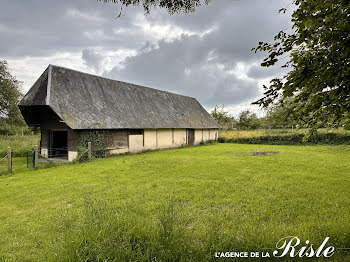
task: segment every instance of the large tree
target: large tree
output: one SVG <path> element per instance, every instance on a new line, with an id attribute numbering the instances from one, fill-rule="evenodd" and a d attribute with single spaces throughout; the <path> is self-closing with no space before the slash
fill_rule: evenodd
<path id="1" fill-rule="evenodd" d="M 18 108 L 17 104 L 21 96 L 20 87 L 20 83 L 15 77 L 11 75 L 7 62 L 4 60 L 0 60 L 0 126 L 1 124 L 0 131 L 3 133 L 12 133 L 16 127 L 20 127 L 25 126 L 23 118 Z"/>
<path id="2" fill-rule="evenodd" d="M 293 112 L 294 116 L 304 121 L 305 125 L 314 129 L 321 126 L 336 127 L 342 125 L 350 110 L 350 0 L 294 0 L 292 19 L 293 27 L 289 30 L 282 30 L 275 37 L 273 43 L 260 42 L 255 51 L 266 51 L 268 55 L 261 65 L 265 67 L 273 66 L 287 56 L 291 58 L 282 66 L 290 68 L 289 72 L 281 78 L 272 79 L 269 86 L 265 86 L 264 97 L 254 103 L 267 107 L 281 98 L 283 100 L 292 98 L 297 107 Z M 284 7 L 280 12 L 287 12 Z"/>
<path id="3" fill-rule="evenodd" d="M 132 5 L 137 6 L 141 4 L 142 4 L 143 7 L 146 13 L 149 13 L 152 7 L 160 6 L 158 7 L 163 8 L 164 8 L 171 14 L 182 12 L 187 13 L 192 12 L 203 3 L 207 4 L 213 0 L 203 0 L 205 1 L 199 0 L 96 0 L 102 2 L 109 3 L 109 2 L 122 4 L 120 5 L 123 6 L 127 6 Z"/>

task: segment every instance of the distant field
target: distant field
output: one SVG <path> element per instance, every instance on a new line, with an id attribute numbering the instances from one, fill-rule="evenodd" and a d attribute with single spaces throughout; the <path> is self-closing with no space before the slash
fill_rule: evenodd
<path id="1" fill-rule="evenodd" d="M 349 196 L 350 180 L 350 146 L 286 146 L 223 144 L 213 145 L 164 150 L 135 155 L 118 156 L 77 165 L 68 165 L 42 170 L 21 172 L 0 177 L 0 261 L 112 261 L 137 261 L 214 261 L 213 253 L 219 251 L 272 251 L 280 238 L 287 236 L 299 236 L 303 241 L 310 240 L 316 247 L 328 236 L 337 250 L 333 258 L 324 261 L 349 261 L 350 233 L 350 200 Z M 274 151 L 278 154 L 252 156 L 251 152 Z"/>

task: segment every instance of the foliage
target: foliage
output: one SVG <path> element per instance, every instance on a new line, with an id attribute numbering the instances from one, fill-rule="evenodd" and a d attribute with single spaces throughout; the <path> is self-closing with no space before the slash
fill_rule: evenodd
<path id="1" fill-rule="evenodd" d="M 229 111 L 225 110 L 226 106 L 222 104 L 223 105 L 216 105 L 214 109 L 212 110 L 211 115 L 216 122 L 218 123 L 221 128 L 227 128 L 231 123 L 231 126 L 234 121 L 234 118 L 229 115 Z"/>
<path id="2" fill-rule="evenodd" d="M 11 75 L 7 62 L 4 60 L 0 60 L 0 133 L 5 134 L 15 134 L 18 128 L 25 127 L 26 125 L 17 105 L 21 96 L 20 87 L 20 83 L 15 77 Z"/>
<path id="3" fill-rule="evenodd" d="M 350 146 L 283 146 L 227 144 L 218 144 L 210 146 L 190 147 L 156 151 L 143 154 L 112 157 L 78 165 L 68 165 L 0 177 L 1 223 L 0 253 L 5 261 L 84 261 L 89 257 L 91 261 L 99 255 L 102 261 L 113 261 L 114 257 L 134 261 L 151 261 L 155 253 L 157 261 L 214 261 L 213 252 L 230 250 L 263 251 L 275 246 L 279 238 L 294 234 L 319 245 L 326 236 L 330 236 L 330 244 L 336 247 L 350 247 L 348 222 L 350 218 L 349 169 Z M 349 252 L 336 252 L 331 261 L 349 261 Z M 255 151 L 279 151 L 279 154 L 268 156 L 250 156 Z"/>
<path id="4" fill-rule="evenodd" d="M 79 156 L 86 151 L 86 150 L 88 146 L 88 142 L 91 142 L 91 145 L 92 157 L 98 158 L 106 155 L 106 144 L 105 137 L 106 131 L 102 130 L 84 130 L 80 131 L 77 131 L 78 141 L 78 154 Z M 81 161 L 85 161 L 87 160 L 87 156 L 86 154 L 80 158 Z"/>
<path id="5" fill-rule="evenodd" d="M 158 6 L 165 9 L 171 14 L 183 12 L 184 13 L 194 12 L 201 4 L 203 1 L 206 5 L 207 4 L 213 0 L 203 0 L 205 1 L 197 0 L 175 0 L 177 1 L 169 0 L 96 0 L 102 2 L 102 1 L 106 3 L 112 2 L 113 3 L 118 3 L 126 7 L 130 5 L 139 6 L 141 3 L 146 13 L 150 12 L 152 8 Z"/>
<path id="6" fill-rule="evenodd" d="M 255 51 L 265 51 L 269 54 L 261 65 L 265 67 L 272 66 L 290 54 L 290 60 L 281 67 L 287 67 L 291 69 L 284 77 L 272 79 L 268 87 L 264 86 L 265 90 L 264 97 L 254 103 L 267 107 L 280 97 L 284 100 L 291 98 L 297 106 L 293 112 L 295 118 L 303 120 L 305 126 L 316 128 L 324 125 L 330 127 L 341 126 L 343 118 L 350 109 L 350 21 L 350 5 L 348 0 L 293 0 L 295 7 L 292 17 L 293 26 L 292 31 L 282 30 L 274 38 L 275 42 L 271 44 L 260 42 Z M 286 12 L 285 8 L 279 11 Z"/>
<path id="7" fill-rule="evenodd" d="M 256 129 L 260 127 L 260 122 L 256 114 L 248 110 L 244 110 L 239 113 L 237 122 L 236 124 L 238 129 Z"/>
<path id="8" fill-rule="evenodd" d="M 268 108 L 267 111 L 266 117 L 263 118 L 264 123 L 264 127 L 269 128 L 275 128 L 297 126 L 302 126 L 303 124 L 302 122 L 297 120 L 298 119 L 294 119 L 294 110 L 296 109 L 296 105 L 295 105 L 293 100 L 289 98 L 283 100 L 282 99 Z"/>
<path id="9" fill-rule="evenodd" d="M 281 145 L 288 145 L 311 144 L 320 144 L 339 145 L 343 144 L 350 145 L 350 134 L 334 133 L 314 133 L 310 135 L 306 134 L 294 133 L 295 134 L 271 135 L 267 135 L 248 137 L 227 138 L 223 136 L 219 137 L 218 140 L 219 143 L 231 143 L 254 144 L 258 144 Z"/>
<path id="10" fill-rule="evenodd" d="M 216 140 L 211 139 L 204 141 L 203 140 L 198 144 L 203 145 L 209 145 L 217 143 L 216 142 Z"/>

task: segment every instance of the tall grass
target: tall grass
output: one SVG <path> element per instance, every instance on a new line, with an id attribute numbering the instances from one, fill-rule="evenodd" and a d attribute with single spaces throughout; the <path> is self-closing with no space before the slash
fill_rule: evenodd
<path id="1" fill-rule="evenodd" d="M 9 146 L 11 147 L 13 152 L 13 156 L 25 156 L 27 152 L 28 151 L 32 149 L 34 145 L 39 145 L 40 143 L 40 135 L 25 135 L 23 136 L 19 135 L 7 136 L 1 135 L 0 138 L 0 158 L 5 155 L 7 154 L 7 150 Z"/>
<path id="2" fill-rule="evenodd" d="M 133 203 L 128 201 L 122 206 L 116 204 L 115 200 L 109 199 L 98 200 L 85 195 L 83 204 L 79 209 L 63 208 L 60 217 L 55 223 L 54 229 L 58 236 L 47 247 L 43 260 L 48 261 L 215 261 L 215 252 L 222 251 L 231 251 L 234 245 L 235 250 L 256 251 L 257 246 L 243 237 L 235 234 L 229 235 L 216 219 L 209 220 L 198 233 L 191 225 L 191 219 L 185 215 L 184 208 L 181 201 L 170 197 L 164 200 L 155 213 L 151 214 L 141 208 L 133 208 Z"/>

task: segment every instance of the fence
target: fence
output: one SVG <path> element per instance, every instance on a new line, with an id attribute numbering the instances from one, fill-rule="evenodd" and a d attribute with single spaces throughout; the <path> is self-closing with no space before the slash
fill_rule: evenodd
<path id="1" fill-rule="evenodd" d="M 39 153 L 39 148 L 36 144 L 32 149 L 27 151 L 25 157 L 19 157 L 15 158 L 15 165 L 13 162 L 13 149 L 10 147 L 8 147 L 7 154 L 0 159 L 0 166 L 7 162 L 7 166 L 6 171 L 0 171 L 0 175 L 4 173 L 10 174 L 13 173 L 13 165 L 19 166 L 20 164 L 22 170 L 34 168 L 35 169 L 39 168 L 39 162 L 43 162 L 49 164 L 50 167 L 54 164 L 60 163 L 62 162 L 56 162 L 55 158 L 59 159 L 63 155 L 59 154 L 57 157 L 55 154 L 54 158 L 50 158 Z M 87 162 L 92 160 L 92 149 L 91 142 L 88 142 L 86 150 L 80 154 L 76 160 L 78 163 L 82 157 L 86 157 Z M 20 163 L 18 159 L 22 159 Z M 41 168 L 46 166 L 41 166 Z"/>
<path id="2" fill-rule="evenodd" d="M 4 157 L 0 159 L 0 163 L 7 158 L 8 162 L 7 160 L 8 163 L 7 168 L 7 172 L 8 174 L 12 173 L 12 151 L 11 147 L 8 147 L 8 149 L 7 153 Z"/>

